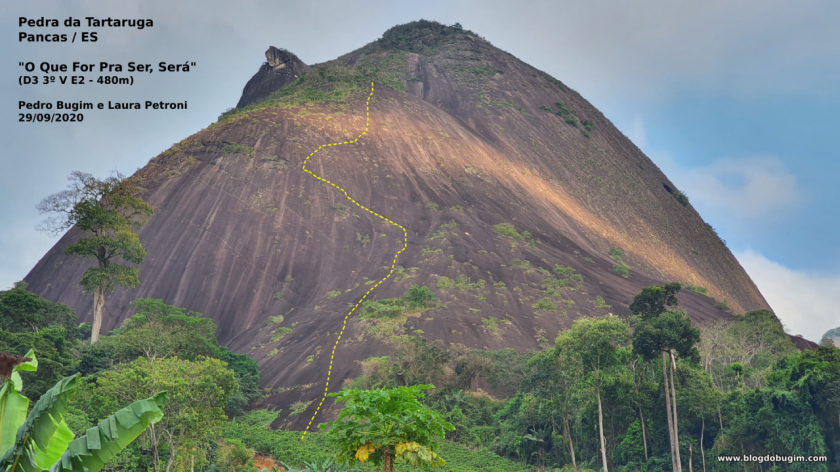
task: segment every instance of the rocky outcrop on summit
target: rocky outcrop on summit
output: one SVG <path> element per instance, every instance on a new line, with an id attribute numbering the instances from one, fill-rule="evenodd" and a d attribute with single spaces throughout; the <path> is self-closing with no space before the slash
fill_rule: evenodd
<path id="1" fill-rule="evenodd" d="M 294 54 L 284 49 L 271 46 L 265 53 L 266 61 L 255 75 L 249 80 L 244 89 L 236 108 L 241 108 L 260 101 L 266 98 L 273 92 L 287 85 L 298 78 L 303 73 L 309 70 L 309 66 L 304 63 Z"/>

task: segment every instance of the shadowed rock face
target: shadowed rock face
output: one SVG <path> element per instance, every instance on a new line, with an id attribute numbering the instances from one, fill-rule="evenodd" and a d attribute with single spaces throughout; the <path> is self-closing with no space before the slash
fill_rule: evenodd
<path id="1" fill-rule="evenodd" d="M 536 348 L 540 339 L 551 339 L 576 318 L 610 313 L 628 317 L 630 303 L 642 287 L 674 280 L 706 287 L 714 299 L 683 289 L 678 298 L 695 323 L 732 318 L 715 300 L 727 300 L 737 313 L 769 306 L 730 251 L 690 205 L 683 207 L 664 187 L 677 188 L 652 162 L 587 101 L 555 79 L 468 33 L 405 32 L 395 27 L 383 39 L 325 64 L 312 66 L 312 77 L 323 77 L 322 87 L 330 87 L 332 70 L 385 70 L 388 84 L 376 83 L 367 133 L 356 143 L 324 148 L 308 160 L 307 168 L 346 190 L 353 199 L 407 228 L 408 248 L 399 255 L 398 270 L 368 298 L 396 298 L 413 285 L 429 286 L 443 306 L 405 317 L 393 332 L 419 334 L 442 348 L 456 342 L 471 348 Z M 118 289 L 107 298 L 103 331 L 115 328 L 132 313 L 128 304 L 137 297 L 152 297 L 205 314 L 218 324 L 220 342 L 257 360 L 262 369 L 263 387 L 285 387 L 267 401 L 286 410 L 290 402 L 320 398 L 333 347 L 348 311 L 374 283 L 387 275 L 395 253 L 403 247 L 403 231 L 352 204 L 338 189 L 301 171 L 302 160 L 321 144 L 352 141 L 365 129 L 369 81 L 340 101 L 309 103 L 282 102 L 230 117 L 190 137 L 155 158 L 140 171 L 154 215 L 139 233 L 148 255 L 140 270 L 141 285 L 135 290 Z M 68 232 L 25 278 L 33 291 L 51 300 L 68 304 L 89 320 L 92 301 L 77 284 L 90 262 L 62 254 L 78 235 L 75 229 Z M 353 314 L 336 352 L 330 390 L 359 373 L 359 360 L 391 353 L 390 343 Z M 308 67 L 285 51 L 271 48 L 267 60 L 243 91 L 240 108 L 272 93 Z M 555 267 L 571 267 L 583 280 L 549 294 L 545 284 L 561 278 Z M 616 275 L 610 248 L 621 248 L 630 276 Z M 318 401 L 291 422 L 293 427 L 305 427 Z M 512 224 L 518 237 L 501 235 L 493 225 Z M 292 330 L 280 340 L 270 340 L 278 325 Z M 544 298 L 552 299 L 554 310 L 534 307 Z M 283 315 L 283 324 L 269 326 L 269 317 Z M 485 321 L 495 317 L 498 329 L 491 331 Z"/>
<path id="2" fill-rule="evenodd" d="M 305 64 L 289 51 L 271 46 L 265 53 L 266 61 L 255 75 L 249 80 L 244 89 L 236 108 L 241 108 L 264 99 L 273 92 L 286 86 L 298 78 L 305 72 L 309 70 L 309 66 Z"/>

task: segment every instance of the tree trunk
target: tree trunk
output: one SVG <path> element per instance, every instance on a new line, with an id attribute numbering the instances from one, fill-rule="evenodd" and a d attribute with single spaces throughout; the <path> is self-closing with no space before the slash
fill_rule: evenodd
<path id="1" fill-rule="evenodd" d="M 160 462 L 158 450 L 158 443 L 154 423 L 149 427 L 151 447 L 152 447 L 154 461 L 153 462 L 155 472 L 160 472 Z"/>
<path id="2" fill-rule="evenodd" d="M 646 441 L 645 424 L 643 414 L 641 407 L 639 407 L 640 418 L 641 430 L 642 430 L 643 442 L 645 457 L 646 462 L 648 459 L 648 451 Z"/>
<path id="3" fill-rule="evenodd" d="M 104 307 L 105 299 L 105 287 L 96 287 L 94 294 L 94 303 L 93 310 L 94 317 L 92 325 L 91 338 L 91 343 L 94 343 L 98 341 L 102 322 L 102 311 Z"/>
<path id="4" fill-rule="evenodd" d="M 390 447 L 386 446 L 383 452 L 383 472 L 393 472 L 393 455 L 391 454 Z"/>
<path id="5" fill-rule="evenodd" d="M 563 416 L 565 433 L 567 437 L 569 445 L 570 453 L 574 469 L 577 470 L 576 463 L 575 453 L 570 429 L 568 424 L 568 420 L 567 415 L 564 414 Z"/>
<path id="6" fill-rule="evenodd" d="M 704 418 L 702 419 L 701 436 L 700 440 L 701 454 L 703 468 L 703 472 L 706 472 L 705 459 L 703 443 L 704 436 L 705 422 Z"/>
<path id="7" fill-rule="evenodd" d="M 671 362 L 671 374 L 670 381 L 673 409 L 673 422 L 675 442 L 676 462 L 677 467 L 676 472 L 682 472 L 681 463 L 679 441 L 677 407 L 677 403 L 674 379 L 676 371 L 676 361 L 672 351 L 669 351 Z"/>
<path id="8" fill-rule="evenodd" d="M 608 472 L 608 466 L 606 452 L 606 448 L 605 439 L 603 431 L 603 422 L 602 405 L 600 395 L 600 389 L 598 383 L 596 383 L 596 392 L 598 404 L 599 424 L 599 431 L 603 469 L 604 472 Z"/>
<path id="9" fill-rule="evenodd" d="M 666 352 L 662 350 L 662 361 L 665 395 L 667 419 L 670 440 L 669 440 L 671 452 L 672 464 L 672 471 L 677 472 L 675 448 L 675 441 L 673 428 L 673 424 L 671 404 L 668 380 L 668 372 L 669 372 Z"/>
<path id="10" fill-rule="evenodd" d="M 693 466 L 692 462 L 693 456 L 693 451 L 692 444 L 689 444 L 689 454 L 690 452 L 689 459 L 689 472 L 693 472 Z"/>

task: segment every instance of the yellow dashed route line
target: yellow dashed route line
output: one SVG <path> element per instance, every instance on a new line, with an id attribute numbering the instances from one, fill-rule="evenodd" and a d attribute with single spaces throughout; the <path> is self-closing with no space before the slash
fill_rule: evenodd
<path id="1" fill-rule="evenodd" d="M 404 247 L 395 254 L 391 267 L 391 272 L 367 291 L 344 318 L 342 327 L 335 345 L 332 350 L 324 394 L 315 412 L 300 439 L 304 438 L 318 413 L 327 396 L 335 352 L 342 335 L 346 327 L 348 319 L 358 307 L 374 289 L 388 279 L 393 273 L 397 258 L 401 252 L 407 248 L 407 230 L 402 226 L 386 217 L 379 214 L 362 205 L 349 196 L 345 190 L 333 183 L 319 176 L 306 168 L 306 161 L 321 149 L 327 147 L 355 143 L 363 136 L 367 133 L 369 122 L 369 103 L 374 91 L 374 84 L 372 81 L 371 86 L 371 92 L 367 100 L 366 107 L 366 123 L 364 132 L 359 135 L 355 140 L 321 145 L 306 158 L 303 163 L 302 170 L 309 173 L 318 180 L 323 181 L 331 185 L 340 191 L 352 202 L 362 209 L 372 214 L 381 218 L 389 223 L 398 227 L 404 232 Z"/>

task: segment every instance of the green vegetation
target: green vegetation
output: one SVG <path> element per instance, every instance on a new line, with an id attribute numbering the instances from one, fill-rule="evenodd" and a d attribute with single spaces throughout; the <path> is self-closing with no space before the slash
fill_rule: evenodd
<path id="1" fill-rule="evenodd" d="M 445 290 L 454 285 L 454 281 L 448 277 L 444 276 L 440 276 L 438 279 L 436 286 L 441 289 Z"/>
<path id="2" fill-rule="evenodd" d="M 272 297 L 273 299 L 278 300 L 283 298 L 283 292 L 281 291 L 277 291 L 279 292 L 275 292 Z"/>
<path id="3" fill-rule="evenodd" d="M 463 209 L 463 207 L 459 205 L 457 205 L 450 207 L 450 210 L 453 211 L 462 211 Z"/>
<path id="4" fill-rule="evenodd" d="M 425 286 L 412 285 L 400 298 L 396 299 L 368 300 L 362 303 L 359 309 L 359 317 L 362 319 L 370 319 L 374 320 L 398 318 L 408 312 L 417 311 L 422 311 L 436 307 L 436 296 Z"/>
<path id="5" fill-rule="evenodd" d="M 440 225 L 440 228 L 452 228 L 457 227 L 457 223 L 453 220 L 451 220 L 448 222 Z"/>
<path id="6" fill-rule="evenodd" d="M 539 107 L 541 108 L 540 109 L 544 111 L 549 113 L 553 113 L 553 111 L 550 107 L 543 105 Z"/>
<path id="7" fill-rule="evenodd" d="M 270 339 L 273 342 L 278 341 L 293 331 L 291 328 L 285 327 L 277 327 L 274 331 Z"/>
<path id="8" fill-rule="evenodd" d="M 24 357 L 4 358 L 4 378 L 8 375 L 9 379 L 0 389 L 0 455 L 0 469 L 9 472 L 22 472 L 66 469 L 96 472 L 146 430 L 149 425 L 160 422 L 166 398 L 166 393 L 157 393 L 148 398 L 138 400 L 86 429 L 85 435 L 74 440 L 74 433 L 67 424 L 69 417 L 68 401 L 76 392 L 79 386 L 79 374 L 62 379 L 50 389 L 29 409 L 30 400 L 19 393 L 24 387 L 19 371 L 36 372 L 39 362 L 31 349 Z"/>
<path id="9" fill-rule="evenodd" d="M 254 157 L 255 153 L 255 148 L 241 144 L 235 143 L 231 143 L 223 146 L 223 155 L 241 155 L 246 157 L 250 159 Z"/>
<path id="10" fill-rule="evenodd" d="M 363 247 L 367 247 L 365 246 L 370 243 L 370 235 L 364 235 L 364 236 L 357 232 L 355 241 L 358 243 L 362 244 Z"/>
<path id="11" fill-rule="evenodd" d="M 518 240 L 523 239 L 522 234 L 518 233 L 513 225 L 509 223 L 501 223 L 493 226 L 494 231 L 501 236 L 509 237 Z"/>
<path id="12" fill-rule="evenodd" d="M 609 304 L 608 306 L 605 301 L 601 296 L 597 296 L 595 300 L 593 302 L 594 305 L 596 310 L 605 309 L 611 308 Z"/>
<path id="13" fill-rule="evenodd" d="M 438 210 L 439 206 L 437 203 L 431 202 L 427 204 L 427 208 L 431 210 Z"/>
<path id="14" fill-rule="evenodd" d="M 536 302 L 533 306 L 534 309 L 543 310 L 554 311 L 558 308 L 554 303 L 551 298 L 545 297 Z"/>
<path id="15" fill-rule="evenodd" d="M 422 390 L 434 389 L 432 385 L 415 385 L 408 387 L 403 386 L 384 390 L 362 390 L 352 389 L 331 393 L 329 397 L 337 397 L 336 402 L 345 404 L 335 421 L 318 425 L 323 429 L 327 429 L 327 438 L 339 451 L 337 457 L 340 462 L 352 464 L 369 461 L 376 465 L 383 464 L 383 470 L 391 472 L 394 460 L 405 462 L 414 466 L 442 466 L 446 463 L 437 453 L 440 440 L 444 439 L 446 431 L 452 431 L 455 427 L 436 412 L 419 402 L 425 395 Z"/>
<path id="16" fill-rule="evenodd" d="M 441 229 L 436 232 L 431 234 L 427 239 L 427 241 L 430 241 L 438 239 L 444 239 L 448 236 L 448 232 L 444 229 Z"/>
<path id="17" fill-rule="evenodd" d="M 51 195 L 36 205 L 41 214 L 47 213 L 54 215 L 43 222 L 37 229 L 53 234 L 59 234 L 75 226 L 81 231 L 82 237 L 65 249 L 65 255 L 76 255 L 97 260 L 97 266 L 87 269 L 79 283 L 85 291 L 94 295 L 93 312 L 94 317 L 91 332 L 91 342 L 95 343 L 99 338 L 106 293 L 119 286 L 134 288 L 139 285 L 138 269 L 117 263 L 120 259 L 132 264 L 139 264 L 144 261 L 146 253 L 136 233 L 153 213 L 152 207 L 137 196 L 144 191 L 136 179 L 124 177 L 116 171 L 104 180 L 97 179 L 90 174 L 74 171 L 68 179 L 71 183 L 66 190 Z"/>
<path id="18" fill-rule="evenodd" d="M 680 191 L 675 189 L 671 194 L 682 206 L 687 207 L 689 204 L 689 200 L 687 196 L 687 195 Z"/>
<path id="19" fill-rule="evenodd" d="M 699 294 L 709 297 L 711 297 L 707 292 L 707 288 L 691 284 L 690 283 L 686 285 L 686 289 Z"/>
<path id="20" fill-rule="evenodd" d="M 575 112 L 567 107 L 562 101 L 558 101 L 555 105 L 557 106 L 558 110 L 556 114 L 563 118 L 566 123 L 576 127 L 578 126 L 578 119 L 574 116 Z"/>
<path id="21" fill-rule="evenodd" d="M 611 271 L 612 269 L 612 272 L 625 278 L 628 278 L 629 276 L 630 271 L 629 270 L 626 266 L 622 265 L 613 265 Z"/>
<path id="22" fill-rule="evenodd" d="M 622 260 L 622 256 L 624 255 L 622 250 L 618 248 L 611 248 L 608 253 L 608 256 L 612 259 L 617 263 L 623 265 L 625 264 Z"/>
<path id="23" fill-rule="evenodd" d="M 583 129 L 581 129 L 582 134 L 586 137 L 589 138 L 594 130 L 594 124 L 589 120 L 585 120 L 581 123 L 583 124 Z"/>
<path id="24" fill-rule="evenodd" d="M 348 216 L 349 212 L 347 206 L 344 205 L 340 203 L 336 203 L 333 207 L 337 214 L 341 216 Z"/>
<path id="25" fill-rule="evenodd" d="M 486 329 L 495 335 L 499 335 L 498 319 L 494 317 L 487 318 L 482 318 L 482 323 Z"/>
<path id="26" fill-rule="evenodd" d="M 341 295 L 342 292 L 339 290 L 332 290 L 334 291 L 329 291 L 327 295 L 327 299 L 330 299 L 335 298 L 340 295 Z"/>

